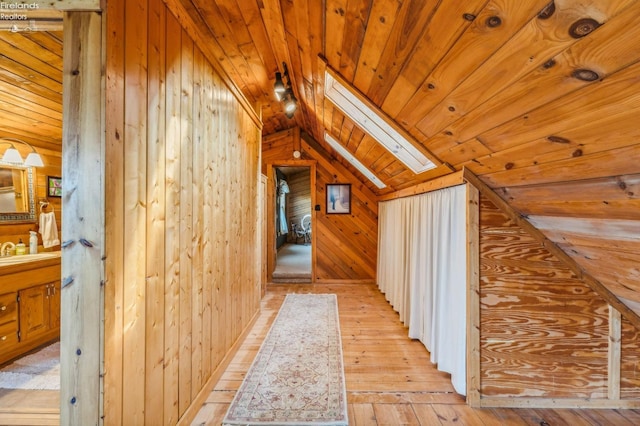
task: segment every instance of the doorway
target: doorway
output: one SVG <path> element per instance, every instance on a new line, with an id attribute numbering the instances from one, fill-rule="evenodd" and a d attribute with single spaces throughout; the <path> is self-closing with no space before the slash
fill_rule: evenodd
<path id="1" fill-rule="evenodd" d="M 275 267 L 272 274 L 272 283 L 310 283 L 312 279 L 312 202 L 311 179 L 311 166 L 275 166 L 273 172 L 275 233 L 274 231 L 276 252 Z"/>

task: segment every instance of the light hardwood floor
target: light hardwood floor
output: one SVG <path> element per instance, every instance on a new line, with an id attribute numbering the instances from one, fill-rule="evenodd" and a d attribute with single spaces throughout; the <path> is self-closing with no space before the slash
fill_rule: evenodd
<path id="1" fill-rule="evenodd" d="M 232 399 L 270 327 L 287 293 L 337 293 L 343 346 L 350 426 L 371 425 L 534 425 L 538 426 L 575 425 L 640 425 L 640 410 L 508 409 L 472 409 L 465 404 L 464 398 L 455 393 L 449 380 L 449 375 L 436 370 L 430 362 L 428 353 L 422 344 L 407 338 L 407 331 L 375 285 L 365 284 L 303 285 L 289 284 L 268 285 L 267 293 L 262 303 L 262 310 L 253 328 L 201 409 L 192 425 L 220 425 Z"/>

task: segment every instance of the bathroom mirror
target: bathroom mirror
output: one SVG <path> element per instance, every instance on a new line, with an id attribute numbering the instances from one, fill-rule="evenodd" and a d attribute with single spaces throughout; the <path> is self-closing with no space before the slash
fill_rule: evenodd
<path id="1" fill-rule="evenodd" d="M 28 222 L 35 222 L 36 218 L 35 211 L 35 192 L 33 180 L 33 172 L 31 167 L 25 167 L 0 164 L 0 224 Z"/>

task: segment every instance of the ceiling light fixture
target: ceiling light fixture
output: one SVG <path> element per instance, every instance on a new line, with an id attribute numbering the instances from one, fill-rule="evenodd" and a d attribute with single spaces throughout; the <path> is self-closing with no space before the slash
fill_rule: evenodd
<path id="1" fill-rule="evenodd" d="M 372 172 L 358 160 L 355 158 L 356 157 L 326 131 L 325 133 L 325 140 L 329 145 L 358 170 L 380 189 L 386 188 L 386 185 Z"/>
<path id="2" fill-rule="evenodd" d="M 275 76 L 274 93 L 277 100 L 283 103 L 285 115 L 289 118 L 293 118 L 295 112 L 297 108 L 297 99 L 293 92 L 287 66 L 283 61 L 283 73 L 276 72 Z"/>
<path id="3" fill-rule="evenodd" d="M 324 89 L 325 97 L 330 101 L 359 127 L 379 143 L 416 174 L 435 168 L 436 166 L 423 152 L 416 147 L 417 141 L 410 141 L 412 138 L 373 104 L 334 72 L 330 72 L 328 66 L 325 75 L 325 82 Z"/>
<path id="4" fill-rule="evenodd" d="M 0 138 L 0 144 L 5 144 L 9 145 L 2 157 L 1 162 L 13 165 L 22 166 L 41 167 L 45 166 L 42 159 L 33 146 L 26 142 L 15 138 Z M 32 152 L 28 154 L 24 161 L 19 151 L 15 147 L 15 143 L 23 144 L 31 148 Z"/>

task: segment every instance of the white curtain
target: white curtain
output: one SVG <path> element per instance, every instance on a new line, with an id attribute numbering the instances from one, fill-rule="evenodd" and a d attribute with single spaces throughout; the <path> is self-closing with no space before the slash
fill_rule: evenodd
<path id="1" fill-rule="evenodd" d="M 378 286 L 396 311 L 400 313 L 400 318 L 409 328 L 409 337 L 419 339 L 430 352 L 432 362 L 437 364 L 438 369 L 451 374 L 454 388 L 463 396 L 466 392 L 466 187 L 461 185 L 420 195 L 381 203 L 379 213 Z"/>

